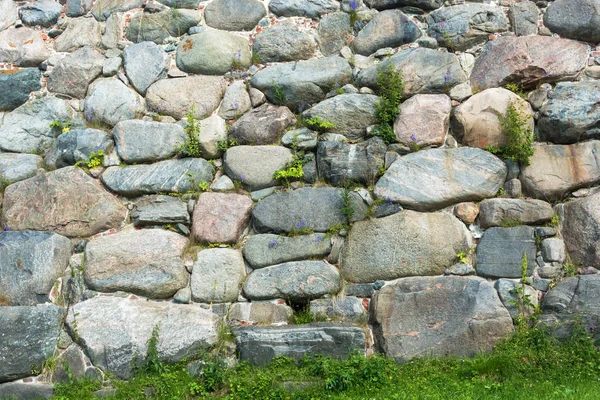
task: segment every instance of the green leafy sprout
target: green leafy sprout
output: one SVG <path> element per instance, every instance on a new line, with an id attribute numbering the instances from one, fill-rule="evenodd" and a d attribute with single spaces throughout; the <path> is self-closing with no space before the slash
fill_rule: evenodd
<path id="1" fill-rule="evenodd" d="M 393 130 L 393 124 L 399 113 L 398 107 L 401 102 L 403 94 L 404 86 L 403 76 L 401 71 L 396 71 L 392 63 L 385 68 L 378 68 L 377 77 L 378 94 L 380 98 L 378 102 L 375 106 L 375 114 L 379 124 L 373 130 L 371 135 L 381 137 L 386 144 L 390 144 L 396 141 L 396 136 Z"/>

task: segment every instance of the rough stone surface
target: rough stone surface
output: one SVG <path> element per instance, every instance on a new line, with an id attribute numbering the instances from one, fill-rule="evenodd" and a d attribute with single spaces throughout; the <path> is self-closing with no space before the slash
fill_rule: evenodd
<path id="1" fill-rule="evenodd" d="M 169 7 L 173 8 L 177 8 L 196 9 L 198 8 L 200 1 L 201 0 L 157 0 L 161 3 Z"/>
<path id="2" fill-rule="evenodd" d="M 143 360 L 154 327 L 159 326 L 160 336 L 157 346 L 159 360 L 170 362 L 176 362 L 217 343 L 219 317 L 211 312 L 194 305 L 175 304 L 166 302 L 153 302 L 100 296 L 77 304 L 71 308 L 66 323 L 71 331 L 75 330 L 74 325 L 76 320 L 76 329 L 81 342 L 93 365 L 124 379 L 131 377 L 133 359 Z"/>
<path id="3" fill-rule="evenodd" d="M 278 324 L 286 324 L 288 320 L 293 314 L 293 310 L 282 301 L 281 303 L 269 301 L 253 301 L 255 302 L 236 303 L 232 305 L 229 311 L 229 320 L 234 323 L 249 324 L 259 324 L 263 325 Z"/>
<path id="4" fill-rule="evenodd" d="M 218 107 L 225 92 L 228 83 L 221 77 L 211 76 L 191 76 L 191 77 L 172 79 L 163 79 L 158 81 L 148 88 L 146 99 L 149 109 L 158 110 L 164 115 L 170 116 L 178 120 L 185 118 L 187 113 L 191 110 L 192 106 L 195 105 L 194 119 L 204 119 L 210 116 Z"/>
<path id="5" fill-rule="evenodd" d="M 512 29 L 517 36 L 535 35 L 538 31 L 538 19 L 539 9 L 533 1 L 521 1 L 523 2 L 516 3 L 508 9 L 508 16 Z"/>
<path id="6" fill-rule="evenodd" d="M 54 43 L 56 51 L 63 52 L 72 52 L 84 46 L 97 47 L 99 46 L 102 40 L 102 27 L 94 18 L 79 18 L 70 20 L 65 30 L 60 36 L 56 38 Z"/>
<path id="7" fill-rule="evenodd" d="M 66 0 L 65 13 L 67 17 L 77 17 L 82 16 L 88 13 L 91 9 L 93 4 L 93 0 Z"/>
<path id="8" fill-rule="evenodd" d="M 600 195 L 599 193 L 567 203 L 563 207 L 564 217 L 561 221 L 561 232 L 570 256 L 574 263 L 585 267 L 590 266 L 600 266 Z"/>
<path id="9" fill-rule="evenodd" d="M 143 194 L 153 194 L 164 192 L 184 193 L 188 191 L 197 189 L 198 182 L 212 182 L 214 167 L 207 161 L 200 158 L 186 158 L 174 160 L 167 160 L 148 165 L 138 165 L 123 167 L 110 167 L 102 174 L 102 182 L 111 190 L 121 195 L 131 197 Z"/>
<path id="10" fill-rule="evenodd" d="M 9 183 L 13 183 L 27 179 L 36 175 L 38 169 L 43 166 L 43 160 L 39 155 L 30 154 L 0 153 L 0 173 L 3 179 Z"/>
<path id="11" fill-rule="evenodd" d="M 284 131 L 295 119 L 294 115 L 287 107 L 275 106 L 269 104 L 265 104 L 250 111 L 232 125 L 228 135 L 237 140 L 239 144 L 258 145 L 264 145 L 276 143 Z"/>
<path id="12" fill-rule="evenodd" d="M 296 16 L 312 18 L 318 18 L 322 15 L 332 12 L 338 11 L 340 7 L 338 1 L 332 0 L 310 0 L 306 1 L 298 0 L 273 0 L 269 2 L 269 10 L 277 16 L 290 17 Z"/>
<path id="13" fill-rule="evenodd" d="M 293 237 L 274 235 L 276 234 L 263 234 L 251 236 L 246 239 L 243 249 L 243 255 L 253 269 L 261 268 L 290 261 L 295 261 L 313 258 L 325 258 L 330 252 L 332 247 L 330 238 L 322 233 L 314 233 L 316 234 L 302 235 Z"/>
<path id="14" fill-rule="evenodd" d="M 100 183 L 91 178 L 80 169 L 72 167 L 67 167 L 49 173 L 41 174 L 29 179 L 10 185 L 4 192 L 2 221 L 2 225 L 13 230 L 49 230 L 68 237 L 87 237 L 105 230 L 118 227 L 125 218 L 126 211 L 124 207 L 118 200 L 103 189 Z"/>
<path id="15" fill-rule="evenodd" d="M 389 357 L 399 360 L 404 360 L 421 356 L 445 356 L 449 354 L 461 356 L 473 356 L 482 351 L 491 351 L 494 345 L 509 336 L 513 330 L 512 320 L 491 284 L 481 278 L 471 277 L 415 277 L 402 279 L 384 287 L 374 295 L 372 309 L 372 319 L 377 347 Z"/>
<path id="16" fill-rule="evenodd" d="M 519 226 L 507 228 L 495 227 L 486 230 L 481 238 L 477 247 L 476 258 L 476 269 L 478 275 L 489 278 L 520 278 L 523 255 L 526 254 L 528 267 L 527 268 L 527 276 L 531 275 L 535 266 L 536 247 L 533 228 L 528 226 Z"/>
<path id="17" fill-rule="evenodd" d="M 587 45 L 576 41 L 564 40 L 558 41 L 554 38 L 541 36 L 507 37 L 498 38 L 486 44 L 482 52 L 476 59 L 470 79 L 472 87 L 476 90 L 483 90 L 489 88 L 503 86 L 512 81 L 524 87 L 535 87 L 538 83 L 568 80 L 578 76 L 585 66 L 587 61 L 588 49 Z"/>
<path id="18" fill-rule="evenodd" d="M 182 145 L 188 140 L 187 135 L 184 130 L 180 125 L 138 120 L 122 121 L 115 125 L 113 132 L 117 151 L 121 159 L 126 163 L 147 162 L 151 162 L 170 158 L 177 154 Z"/>
<path id="19" fill-rule="evenodd" d="M 103 78 L 97 80 L 91 84 L 88 91 L 88 95 L 85 100 L 85 108 L 84 113 L 87 120 L 91 122 L 102 123 L 111 126 L 115 126 L 118 122 L 126 120 L 134 119 L 144 112 L 144 99 L 118 79 L 114 78 Z"/>
<path id="20" fill-rule="evenodd" d="M 47 153 L 44 160 L 47 165 L 52 168 L 62 168 L 71 165 L 75 165 L 78 161 L 90 162 L 89 156 L 102 150 L 106 155 L 114 149 L 114 144 L 111 134 L 102 130 L 89 128 L 82 130 L 74 129 L 60 135 L 57 139 L 54 145 Z"/>
<path id="21" fill-rule="evenodd" d="M 198 252 L 197 259 L 194 263 L 190 285 L 191 287 L 193 300 L 197 302 L 208 303 L 236 302 L 246 273 L 243 257 L 239 250 L 227 248 L 214 248 L 203 250 Z"/>
<path id="22" fill-rule="evenodd" d="M 306 325 L 283 327 L 244 327 L 235 330 L 238 351 L 242 361 L 247 361 L 253 364 L 265 366 L 274 358 L 280 356 L 286 356 L 299 360 L 305 355 L 314 355 L 319 354 L 340 359 L 346 358 L 355 351 L 364 352 L 365 344 L 365 334 L 362 328 L 350 325 L 327 323 L 315 323 Z"/>
<path id="23" fill-rule="evenodd" d="M 498 279 L 494 285 L 498 293 L 500 299 L 510 314 L 512 318 L 516 318 L 522 315 L 521 312 L 524 311 L 525 315 L 529 316 L 535 312 L 535 308 L 539 305 L 538 293 L 534 288 L 528 285 L 524 285 L 524 296 L 528 296 L 529 304 L 525 305 L 524 310 L 519 310 L 519 298 L 516 291 L 522 289 L 522 284 L 518 281 L 506 279 Z"/>
<path id="24" fill-rule="evenodd" d="M 54 233 L 46 232 L 24 231 L 26 232 L 4 232 L 0 233 L 0 281 L 0 293 L 2 293 L 4 305 L 27 306 L 46 302 L 56 279 L 62 276 L 68 264 L 71 254 L 71 244 L 69 239 Z"/>
<path id="25" fill-rule="evenodd" d="M 253 202 L 248 196 L 232 193 L 203 193 L 199 198 L 195 207 L 193 215 L 192 235 L 196 241 L 214 243 L 236 243 L 239 238 L 249 223 L 250 219 Z"/>
<path id="26" fill-rule="evenodd" d="M 549 238 L 542 241 L 540 248 L 544 261 L 549 262 L 556 262 L 563 263 L 566 258 L 566 250 L 565 243 L 562 239 L 556 238 Z"/>
<path id="27" fill-rule="evenodd" d="M 266 14 L 266 9 L 262 2 L 255 0 L 216 0 L 207 5 L 204 11 L 204 15 L 207 25 L 214 28 L 232 31 L 251 31 Z"/>
<path id="28" fill-rule="evenodd" d="M 583 0 L 575 2 L 566 0 L 557 0 L 552 2 L 544 14 L 544 25 L 553 32 L 565 37 L 577 40 L 595 43 L 600 42 L 600 28 L 598 24 L 600 23 L 600 4 L 594 0 Z"/>
<path id="29" fill-rule="evenodd" d="M 0 0 L 0 31 L 4 30 L 10 26 L 15 23 L 18 18 L 17 6 L 13 0 Z"/>
<path id="30" fill-rule="evenodd" d="M 218 147 L 219 142 L 227 138 L 227 126 L 225 120 L 218 115 L 214 114 L 210 116 L 210 117 L 200 121 L 200 128 L 199 147 L 201 152 L 201 156 L 206 159 L 214 159 L 220 157 L 222 152 Z"/>
<path id="31" fill-rule="evenodd" d="M 54 397 L 54 389 L 52 384 L 34 382 L 36 383 L 27 383 L 19 381 L 9 382 L 0 385 L 0 398 L 5 398 L 13 400 L 45 399 L 50 399 Z"/>
<path id="32" fill-rule="evenodd" d="M 342 273 L 345 279 L 352 282 L 365 283 L 377 280 L 390 280 L 406 276 L 443 274 L 444 270 L 454 264 L 458 253 L 468 248 L 470 240 L 463 224 L 449 213 L 422 213 L 411 211 L 403 211 L 389 216 L 355 223 L 350 231 L 347 245 L 342 255 Z"/>
<path id="33" fill-rule="evenodd" d="M 85 250 L 85 265 L 84 274 L 86 285 L 93 290 L 105 292 L 123 291 L 140 295 L 150 298 L 165 298 L 170 297 L 188 284 L 189 276 L 180 258 L 188 242 L 186 238 L 176 233 L 167 230 L 157 229 L 123 231 L 113 235 L 103 236 L 95 238 L 88 243 Z"/>
<path id="34" fill-rule="evenodd" d="M 356 297 L 346 296 L 336 299 L 328 298 L 318 299 L 310 301 L 310 311 L 313 316 L 318 317 L 324 317 L 337 322 L 348 322 L 363 323 L 368 320 L 368 314 L 363 303 L 363 300 Z"/>
<path id="35" fill-rule="evenodd" d="M 40 79 L 41 75 L 39 70 L 35 68 L 29 68 L 25 69 L 16 69 L 4 71 L 0 76 L 0 93 L 3 93 L 0 97 L 0 111 L 11 111 L 25 103 L 28 99 L 31 92 L 37 91 L 41 89 Z"/>
<path id="36" fill-rule="evenodd" d="M 352 48 L 358 54 L 368 56 L 379 49 L 387 47 L 398 47 L 404 44 L 413 42 L 419 38 L 422 34 L 417 25 L 412 21 L 400 10 L 387 10 L 379 13 L 361 30 L 352 42 Z"/>
<path id="37" fill-rule="evenodd" d="M 488 152 L 478 149 L 464 147 L 456 149 L 434 149 L 421 151 L 398 158 L 387 170 L 375 186 L 374 193 L 379 198 L 397 202 L 404 206 L 420 210 L 439 209 L 449 205 L 467 201 L 477 201 L 489 197 L 494 197 L 504 182 L 507 171 L 505 164 L 499 159 Z"/>
<path id="38" fill-rule="evenodd" d="M 479 221 L 481 228 L 485 229 L 496 226 L 503 226 L 503 224 L 512 224 L 517 223 L 538 225 L 549 221 L 553 218 L 554 212 L 550 203 L 540 200 L 528 200 L 501 198 L 483 200 L 480 204 Z"/>
<path id="39" fill-rule="evenodd" d="M 140 94 L 145 95 L 147 89 L 155 82 L 166 77 L 168 68 L 170 64 L 170 58 L 166 53 L 153 42 L 143 42 L 129 46 L 123 50 L 124 68 L 128 78 L 133 86 Z"/>
<path id="40" fill-rule="evenodd" d="M 218 116 L 224 119 L 231 120 L 237 119 L 243 116 L 246 112 L 252 108 L 251 100 L 245 85 L 244 81 L 236 81 L 228 86 L 218 112 Z"/>
<path id="41" fill-rule="evenodd" d="M 420 8 L 424 10 L 433 10 L 439 8 L 444 4 L 443 0 L 366 0 L 366 2 L 369 6 L 378 10 L 382 10 L 386 9 L 395 8 L 403 6 L 415 7 Z"/>
<path id="42" fill-rule="evenodd" d="M 24 27 L 22 28 L 10 28 L 0 32 L 0 62 L 13 63 L 22 67 L 36 67 L 49 57 L 49 53 L 46 48 L 40 32 Z"/>
<path id="43" fill-rule="evenodd" d="M 135 43 L 150 41 L 160 44 L 164 43 L 169 36 L 178 37 L 188 32 L 190 28 L 196 26 L 200 21 L 200 13 L 196 10 L 176 9 L 172 9 L 152 14 L 143 12 L 136 13 L 131 19 L 125 31 L 126 38 Z"/>
<path id="44" fill-rule="evenodd" d="M 409 147 L 417 145 L 421 148 L 431 146 L 441 146 L 444 142 L 449 127 L 450 113 L 452 109 L 451 100 L 446 94 L 418 94 L 403 102 L 399 107 L 399 114 L 394 123 L 394 132 L 396 136 L 396 140 L 401 144 Z"/>
<path id="45" fill-rule="evenodd" d="M 331 184 L 335 186 L 343 186 L 350 182 L 361 183 L 367 186 L 371 185 L 375 183 L 379 174 L 379 171 L 384 162 L 386 147 L 385 143 L 379 138 L 372 138 L 368 140 L 357 144 L 350 144 L 342 142 L 328 142 L 322 141 L 317 144 L 317 162 L 319 175 Z"/>
<path id="46" fill-rule="evenodd" d="M 263 31 L 257 35 L 252 45 L 253 53 L 259 57 L 261 63 L 303 60 L 313 57 L 316 47 L 316 41 L 312 34 L 300 30 L 294 23 L 280 23 L 270 29 Z"/>
<path id="47" fill-rule="evenodd" d="M 227 150 L 223 158 L 223 171 L 234 181 L 239 181 L 246 190 L 253 191 L 258 190 L 277 185 L 280 182 L 272 177 L 276 171 L 285 168 L 286 164 L 292 161 L 293 157 L 292 152 L 287 148 L 280 146 L 234 146 Z"/>
<path id="48" fill-rule="evenodd" d="M 253 300 L 261 300 L 283 298 L 295 301 L 302 301 L 321 297 L 326 294 L 335 294 L 340 290 L 341 282 L 339 271 L 332 265 L 323 261 L 297 261 L 284 263 L 256 270 L 249 275 L 244 284 L 244 293 L 247 298 Z"/>
<path id="49" fill-rule="evenodd" d="M 89 84 L 101 75 L 105 57 L 97 50 L 88 47 L 84 47 L 63 58 L 52 70 L 49 77 L 47 85 L 49 91 L 66 95 L 77 98 L 82 98 L 86 96 Z"/>
<path id="50" fill-rule="evenodd" d="M 46 306 L 18 307 L 0 307 L 0 335 L 3 339 L 0 343 L 0 383 L 23 378 L 31 375 L 32 366 L 37 369 L 41 368 L 43 362 L 53 356 L 60 331 L 61 320 L 64 313 L 64 309 L 51 305 Z"/>
<path id="51" fill-rule="evenodd" d="M 346 223 L 346 217 L 340 212 L 343 202 L 342 197 L 343 189 L 324 188 L 303 188 L 287 192 L 279 192 L 271 195 L 258 202 L 253 210 L 253 220 L 254 228 L 259 232 L 263 233 L 271 231 L 278 233 L 296 230 L 311 229 L 317 232 L 327 232 L 331 227 Z M 350 205 L 354 210 L 354 220 L 360 220 L 365 216 L 366 206 L 358 194 L 351 192 L 350 197 Z"/>
<path id="52" fill-rule="evenodd" d="M 99 21 L 105 21 L 111 14 L 116 13 L 128 11 L 132 9 L 141 7 L 143 3 L 143 0 L 97 0 L 94 5 L 91 11 L 92 15 Z"/>
<path id="53" fill-rule="evenodd" d="M 19 9 L 18 13 L 21 20 L 25 25 L 34 26 L 50 27 L 56 23 L 62 12 L 62 6 L 54 0 L 38 0 L 34 2 L 27 3 L 21 7 Z"/>
<path id="54" fill-rule="evenodd" d="M 352 28 L 350 25 L 350 16 L 344 12 L 336 12 L 325 16 L 321 19 L 317 28 L 318 38 L 317 38 L 321 52 L 326 56 L 335 55 L 345 46 L 349 38 L 352 34 Z"/>
<path id="55" fill-rule="evenodd" d="M 186 203 L 180 199 L 172 196 L 160 195 L 145 196 L 140 201 L 136 203 L 136 208 L 131 214 L 131 218 L 136 226 L 154 225 L 175 224 L 182 223 L 186 225 L 190 223 L 190 216 L 188 212 L 188 208 Z"/>

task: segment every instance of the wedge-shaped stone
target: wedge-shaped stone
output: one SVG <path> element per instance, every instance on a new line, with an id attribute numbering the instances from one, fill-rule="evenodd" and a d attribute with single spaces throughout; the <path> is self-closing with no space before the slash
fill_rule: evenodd
<path id="1" fill-rule="evenodd" d="M 378 49 L 388 47 L 398 47 L 404 44 L 413 42 L 422 35 L 420 28 L 400 10 L 387 10 L 379 13 L 370 21 L 366 25 L 358 34 L 352 42 L 352 47 L 356 53 L 366 56 L 376 52 Z"/>
<path id="2" fill-rule="evenodd" d="M 340 10 L 339 9 L 339 2 L 334 0 L 311 0 L 307 1 L 297 0 L 274 0 L 269 2 L 269 10 L 277 16 L 284 16 L 286 17 L 299 16 L 311 18 L 318 18 L 323 14 Z"/>

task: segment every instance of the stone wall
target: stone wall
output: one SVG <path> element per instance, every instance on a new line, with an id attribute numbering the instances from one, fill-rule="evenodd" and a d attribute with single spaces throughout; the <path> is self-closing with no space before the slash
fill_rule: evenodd
<path id="1" fill-rule="evenodd" d="M 265 365 L 273 356 L 321 353 L 342 357 L 353 351 L 380 351 L 400 361 L 416 356 L 469 355 L 488 350 L 512 333 L 516 319 L 541 309 L 540 322 L 565 337 L 577 318 L 592 330 L 600 320 L 598 264 L 600 260 L 600 48 L 600 6 L 596 0 L 519 1 L 363 0 L 148 0 L 39 0 L 35 2 L 0 0 L 0 164 L 2 195 L 0 246 L 0 396 L 51 397 L 51 384 L 67 379 L 66 362 L 73 377 L 131 376 L 133 360 L 144 354 L 155 326 L 160 327 L 159 356 L 173 363 L 217 344 L 224 323 L 234 328 L 238 358 Z M 376 136 L 381 89 L 378 77 L 389 68 L 403 73 L 404 90 L 389 143 Z M 514 109 L 536 137 L 529 163 L 506 160 L 490 152 L 510 144 L 504 119 Z M 304 325 L 287 324 L 302 309 L 327 322 Z M 41 368 L 48 357 L 58 360 L 54 372 Z M 292 167 L 292 178 L 276 172 Z M 525 295 L 529 299 L 525 307 L 516 307 Z"/>

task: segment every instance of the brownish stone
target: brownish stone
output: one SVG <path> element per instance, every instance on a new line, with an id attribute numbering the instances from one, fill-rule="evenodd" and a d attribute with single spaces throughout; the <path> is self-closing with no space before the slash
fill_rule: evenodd
<path id="1" fill-rule="evenodd" d="M 468 225 L 473 224 L 479 213 L 479 205 L 473 202 L 463 202 L 465 203 L 460 203 L 456 205 L 454 209 L 454 213 L 456 216 L 458 218 L 466 224 Z"/>
<path id="2" fill-rule="evenodd" d="M 249 223 L 253 204 L 252 200 L 248 197 L 244 195 L 231 193 L 203 193 L 199 198 L 193 213 L 192 235 L 194 239 L 200 242 L 219 243 L 236 243 L 239 238 Z"/>

